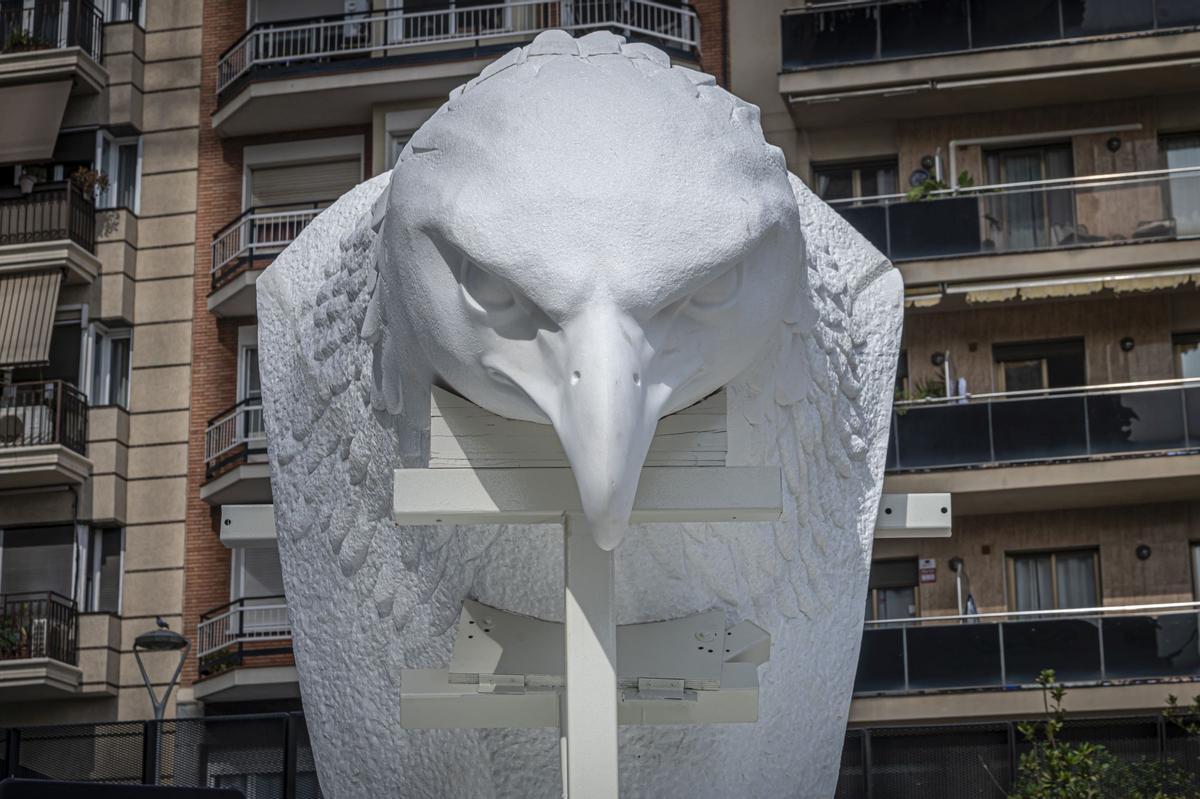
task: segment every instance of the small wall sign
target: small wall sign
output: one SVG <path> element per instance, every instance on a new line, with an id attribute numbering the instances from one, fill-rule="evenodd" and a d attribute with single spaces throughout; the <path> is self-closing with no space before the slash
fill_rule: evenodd
<path id="1" fill-rule="evenodd" d="M 936 582 L 936 559 L 928 558 L 923 558 L 919 560 L 919 579 L 921 583 L 932 583 Z"/>

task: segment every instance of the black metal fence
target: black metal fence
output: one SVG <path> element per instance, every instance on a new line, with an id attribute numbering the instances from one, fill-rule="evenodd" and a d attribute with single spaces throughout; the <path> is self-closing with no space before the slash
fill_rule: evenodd
<path id="1" fill-rule="evenodd" d="M 0 729 L 0 779 L 7 777 L 104 782 L 112 784 L 157 784 L 181 787 L 233 787 L 256 799 L 321 799 L 307 728 L 301 713 L 280 713 L 259 715 L 223 716 L 162 721 L 120 722 Z"/>
<path id="2" fill-rule="evenodd" d="M 104 17 L 101 10 L 87 0 L 35 0 L 22 6 L 0 9 L 0 52 L 6 53 L 72 47 L 79 47 L 98 63 L 101 59 Z"/>
<path id="3" fill-rule="evenodd" d="M 49 658 L 73 665 L 77 664 L 77 608 L 73 600 L 53 592 L 38 592 L 0 595 L 0 660 L 36 658 Z"/>
<path id="4" fill-rule="evenodd" d="M 73 181 L 36 185 L 30 194 L 0 199 L 0 245 L 24 244 L 69 239 L 90 252 L 94 252 L 96 239 L 95 220 L 96 214 L 94 202 Z"/>
<path id="5" fill-rule="evenodd" d="M 44 381 L 12 384 L 0 388 L 0 448 L 36 446 L 58 444 L 86 456 L 88 402 L 82 392 L 65 381 Z"/>

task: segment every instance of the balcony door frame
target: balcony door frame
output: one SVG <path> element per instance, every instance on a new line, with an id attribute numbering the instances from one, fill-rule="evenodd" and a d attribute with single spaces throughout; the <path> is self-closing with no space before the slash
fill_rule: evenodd
<path id="1" fill-rule="evenodd" d="M 1055 548 L 1042 548 L 1027 550 L 1005 551 L 1005 583 L 1006 605 L 1010 611 L 1017 612 L 1015 562 L 1017 558 L 1025 557 L 1050 556 L 1051 560 L 1050 575 L 1054 606 L 1041 611 L 1063 610 L 1060 604 L 1056 556 L 1080 553 L 1091 553 L 1096 602 L 1098 606 L 1103 604 L 1104 596 L 1102 583 L 1101 552 L 1099 545 L 1083 545 Z"/>

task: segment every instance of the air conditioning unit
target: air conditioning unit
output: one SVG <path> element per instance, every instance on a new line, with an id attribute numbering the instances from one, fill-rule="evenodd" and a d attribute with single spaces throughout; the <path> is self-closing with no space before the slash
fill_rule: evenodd
<path id="1" fill-rule="evenodd" d="M 343 36 L 347 39 L 358 39 L 367 37 L 368 24 L 364 22 L 348 22 L 343 25 Z M 344 15 L 362 14 L 364 21 L 366 13 L 370 11 L 370 0 L 344 0 Z"/>
<path id="2" fill-rule="evenodd" d="M 47 657 L 48 619 L 33 619 L 31 626 L 30 633 L 30 657 L 36 658 Z"/>
<path id="3" fill-rule="evenodd" d="M 19 406 L 0 409 L 0 446 L 30 446 L 53 443 L 54 433 L 51 409 L 43 405 Z"/>

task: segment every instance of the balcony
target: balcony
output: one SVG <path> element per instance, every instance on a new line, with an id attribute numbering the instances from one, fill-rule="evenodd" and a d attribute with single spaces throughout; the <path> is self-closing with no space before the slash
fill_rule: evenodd
<path id="1" fill-rule="evenodd" d="M 782 58 L 781 93 L 802 109 L 814 103 L 834 103 L 802 123 L 810 126 L 843 124 L 884 117 L 906 117 L 1139 96 L 1184 90 L 1191 81 L 1188 62 L 1200 54 L 1200 9 L 1188 0 L 1014 0 L 1002 3 L 985 0 L 849 0 L 788 10 L 781 18 Z"/>
<path id="2" fill-rule="evenodd" d="M 1200 168 L 1189 167 L 986 186 L 933 192 L 927 200 L 907 201 L 900 195 L 834 201 L 830 204 L 870 241 L 899 266 L 909 286 L 949 283 L 946 293 L 967 293 L 973 282 L 1014 280 L 1119 270 L 1136 279 L 1138 270 L 1194 269 L 1194 239 L 1200 235 L 1200 209 L 1190 197 L 1200 188 Z"/>
<path id="3" fill-rule="evenodd" d="M 200 489 L 201 498 L 213 505 L 266 503 L 271 501 L 270 477 L 261 401 L 256 398 L 241 401 L 210 420 L 205 432 L 205 449 L 206 483 Z"/>
<path id="4" fill-rule="evenodd" d="M 604 28 L 666 49 L 672 56 L 693 64 L 697 61 L 700 36 L 698 18 L 688 5 L 638 0 L 513 0 L 487 5 L 419 12 L 395 10 L 261 24 L 252 28 L 219 60 L 217 84 L 219 106 L 212 123 L 221 135 L 233 136 L 361 123 L 368 120 L 376 103 L 445 96 L 456 86 L 476 76 L 485 64 L 517 45 L 528 43 L 541 31 L 560 28 L 578 35 Z"/>
<path id="5" fill-rule="evenodd" d="M 1110 505 L 1195 498 L 1200 490 L 1200 378 L 988 394 L 895 403 L 886 466 L 886 490 L 896 492 L 949 491 L 955 495 L 955 514 L 964 514 Z"/>
<path id="6" fill-rule="evenodd" d="M 979 693 L 1034 689 L 1039 672 L 1053 668 L 1060 683 L 1076 687 L 1193 681 L 1200 678 L 1200 602 L 1185 602 L 1111 607 L 981 614 L 866 622 L 854 690 L 857 703 L 868 697 L 898 697 L 958 692 L 969 692 L 958 700 L 946 698 L 945 702 L 996 708 L 1001 713 L 1037 712 L 1024 707 L 1032 696 L 1040 708 L 1040 694 L 1034 690 L 1024 697 L 1007 692 L 995 702 Z M 1145 692 L 1150 707 L 1162 707 L 1171 686 L 1158 685 Z"/>
<path id="7" fill-rule="evenodd" d="M 297 678 L 292 657 L 291 630 L 284 596 L 239 599 L 204 613 L 197 627 L 197 652 L 200 680 L 195 686 L 196 698 L 206 701 L 233 701 L 290 698 L 298 696 Z"/>
<path id="8" fill-rule="evenodd" d="M 257 314 L 255 285 L 258 276 L 299 234 L 326 206 L 322 203 L 308 203 L 297 209 L 295 204 L 284 207 L 267 207 L 250 209 L 214 235 L 212 245 L 211 290 L 208 299 L 208 310 L 220 317 L 252 316 Z"/>
<path id="9" fill-rule="evenodd" d="M 0 595 L 0 701 L 26 700 L 51 697 L 78 691 L 83 674 L 78 667 L 78 617 L 74 601 L 53 592 Z"/>
<path id="10" fill-rule="evenodd" d="M 91 463 L 86 457 L 88 404 L 84 395 L 71 385 L 60 380 L 17 384 L 0 387 L 0 489 L 19 489 L 55 485 L 83 483 L 91 473 Z"/>
<path id="11" fill-rule="evenodd" d="M 6 273 L 47 270 L 63 270 L 67 284 L 91 283 L 99 273 L 100 263 L 96 255 L 96 210 L 93 202 L 71 181 L 36 185 L 29 194 L 0 198 L 0 276 Z"/>

